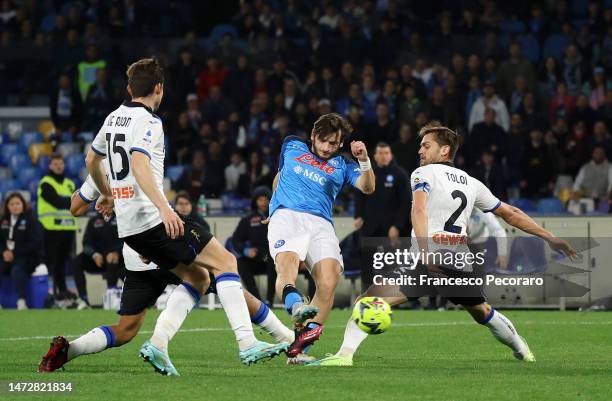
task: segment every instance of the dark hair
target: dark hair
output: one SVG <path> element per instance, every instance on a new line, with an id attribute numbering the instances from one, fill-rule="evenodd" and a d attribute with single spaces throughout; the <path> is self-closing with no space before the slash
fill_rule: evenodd
<path id="1" fill-rule="evenodd" d="M 49 162 L 59 159 L 63 160 L 64 159 L 62 155 L 60 153 L 56 152 L 55 152 L 50 155 L 50 157 Z"/>
<path id="2" fill-rule="evenodd" d="M 459 141 L 458 134 L 452 130 L 447 127 L 443 126 L 437 121 L 431 121 L 431 122 L 422 127 L 419 132 L 419 137 L 422 138 L 426 135 L 433 134 L 434 139 L 440 146 L 444 146 L 448 145 L 450 148 L 449 157 L 452 162 L 458 149 L 459 145 Z"/>
<path id="3" fill-rule="evenodd" d="M 3 211 L 2 218 L 8 218 L 10 217 L 10 213 L 8 209 L 8 202 L 14 198 L 17 198 L 22 202 L 23 206 L 23 211 L 22 213 L 29 211 L 29 205 L 26 201 L 22 194 L 19 192 L 11 192 L 6 198 L 4 202 L 4 206 Z"/>
<path id="4" fill-rule="evenodd" d="M 353 129 L 350 123 L 340 115 L 336 113 L 329 113 L 324 115 L 323 115 L 314 123 L 313 132 L 314 136 L 319 139 L 324 140 L 331 135 L 340 131 L 341 135 L 340 142 L 344 142 L 349 136 Z"/>
<path id="5" fill-rule="evenodd" d="M 387 142 L 381 141 L 376 144 L 376 148 L 390 148 L 390 146 Z"/>
<path id="6" fill-rule="evenodd" d="M 162 67 L 158 60 L 154 58 L 148 58 L 139 60 L 129 66 L 126 73 L 128 78 L 128 84 L 130 88 L 132 97 L 135 98 L 148 96 L 153 92 L 156 85 L 164 83 L 164 72 Z"/>
<path id="7" fill-rule="evenodd" d="M 175 199 L 175 203 L 180 199 L 178 198 L 183 198 L 187 200 L 189 203 L 193 203 L 192 202 L 191 198 L 188 192 L 184 191 L 179 191 L 176 196 Z"/>

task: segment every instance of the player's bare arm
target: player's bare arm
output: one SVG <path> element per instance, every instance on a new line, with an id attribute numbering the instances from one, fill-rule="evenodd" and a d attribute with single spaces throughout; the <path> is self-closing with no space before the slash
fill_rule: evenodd
<path id="1" fill-rule="evenodd" d="M 96 153 L 90 148 L 86 157 L 86 164 L 88 171 L 96 186 L 100 191 L 100 196 L 96 204 L 96 210 L 100 211 L 107 219 L 112 215 L 113 201 L 112 192 L 104 170 L 102 166 L 102 160 L 106 157 Z"/>
<path id="2" fill-rule="evenodd" d="M 275 176 L 273 181 L 272 188 L 273 192 L 276 191 L 278 184 L 280 176 L 280 172 L 277 172 Z"/>
<path id="3" fill-rule="evenodd" d="M 540 226 L 530 217 L 520 209 L 502 202 L 502 204 L 493 212 L 509 224 L 525 232 L 539 237 L 545 240 L 553 250 L 560 252 L 571 259 L 576 258 L 576 252 L 568 242 L 555 236 L 551 233 Z"/>
<path id="4" fill-rule="evenodd" d="M 427 239 L 428 235 L 427 212 L 427 202 L 428 196 L 427 192 L 421 191 L 420 190 L 413 192 L 413 201 L 411 211 L 411 219 L 414 231 L 421 251 L 425 253 L 428 251 L 428 246 Z"/>
<path id="5" fill-rule="evenodd" d="M 360 163 L 361 168 L 362 172 L 361 176 L 357 180 L 355 185 L 363 194 L 372 194 L 375 190 L 375 176 L 373 171 L 371 167 L 364 169 L 365 164 L 369 164 L 369 159 L 365 145 L 362 141 L 352 141 L 351 144 L 351 150 L 352 154 Z"/>
<path id="6" fill-rule="evenodd" d="M 72 215 L 76 217 L 83 216 L 87 211 L 89 207 L 89 203 L 85 202 L 79 195 L 79 190 L 76 190 L 71 197 L 70 211 Z"/>
<path id="7" fill-rule="evenodd" d="M 134 176 L 139 186 L 160 212 L 160 216 L 165 227 L 167 235 L 173 239 L 184 235 L 184 224 L 176 212 L 171 209 L 164 195 L 158 189 L 155 183 L 148 156 L 140 152 L 133 152 L 132 157 L 132 166 Z"/>

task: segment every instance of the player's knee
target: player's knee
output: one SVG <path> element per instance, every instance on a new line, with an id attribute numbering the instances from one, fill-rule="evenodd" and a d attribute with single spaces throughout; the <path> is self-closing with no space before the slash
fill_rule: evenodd
<path id="1" fill-rule="evenodd" d="M 296 272 L 300 264 L 300 260 L 298 255 L 293 252 L 284 252 L 277 255 L 275 261 L 276 268 L 277 274 L 281 275 L 291 273 L 295 270 Z"/>

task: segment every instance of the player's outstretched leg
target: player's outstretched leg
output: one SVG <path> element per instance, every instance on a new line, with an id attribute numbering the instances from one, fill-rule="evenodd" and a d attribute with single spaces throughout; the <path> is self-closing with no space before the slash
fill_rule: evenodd
<path id="1" fill-rule="evenodd" d="M 520 336 L 510 320 L 501 313 L 486 303 L 482 303 L 477 305 L 463 305 L 473 318 L 477 322 L 482 325 L 487 326 L 496 339 L 513 350 L 513 356 L 518 359 L 527 362 L 535 362 L 535 357 L 524 338 Z"/>
<path id="2" fill-rule="evenodd" d="M 276 289 L 277 293 L 282 295 L 282 300 L 285 306 L 285 310 L 292 316 L 292 320 L 296 328 L 301 328 L 306 321 L 314 317 L 318 312 L 318 308 L 313 305 L 306 304 L 302 295 L 295 286 L 296 281 L 300 264 L 299 256 L 296 252 L 282 252 L 276 255 L 275 264 L 277 272 Z"/>
<path id="3" fill-rule="evenodd" d="M 249 313 L 237 269 L 237 263 L 235 257 L 220 244 L 214 237 L 204 248 L 196 258 L 196 264 L 207 268 L 215 276 L 217 293 L 238 343 L 240 354 L 240 359 L 243 364 L 250 365 L 262 360 L 270 359 L 286 351 L 289 343 L 269 344 L 257 340 L 254 334 Z"/>
<path id="4" fill-rule="evenodd" d="M 69 361 L 79 356 L 84 355 L 101 352 L 108 348 L 121 346 L 127 343 L 137 334 L 141 327 L 147 310 L 135 315 L 126 315 L 122 316 L 118 324 L 111 326 L 101 326 L 93 329 L 82 336 L 70 342 L 65 338 L 61 336 L 53 338 L 50 348 L 40 363 L 38 369 L 39 372 L 51 372 L 60 368 Z"/>
<path id="5" fill-rule="evenodd" d="M 359 328 L 353 320 L 349 319 L 346 326 L 343 342 L 338 352 L 334 355 L 329 355 L 324 358 L 306 363 L 309 366 L 353 366 L 353 356 L 361 344 L 369 335 Z M 407 300 L 407 296 L 381 296 L 381 291 L 387 291 L 383 288 L 379 288 L 380 291 L 377 291 L 377 286 L 372 286 L 363 294 L 358 297 L 357 301 L 363 297 L 375 294 L 383 299 L 391 305 L 399 305 Z"/>
<path id="6" fill-rule="evenodd" d="M 169 358 L 168 347 L 169 341 L 173 338 L 185 320 L 190 311 L 199 303 L 201 296 L 209 286 L 210 280 L 207 270 L 201 267 L 190 268 L 180 265 L 172 271 L 184 282 L 173 290 L 168 299 L 166 307 L 158 317 L 153 334 L 150 339 L 143 344 L 140 350 L 140 356 L 147 362 L 152 365 L 157 372 L 163 375 L 180 375 Z"/>

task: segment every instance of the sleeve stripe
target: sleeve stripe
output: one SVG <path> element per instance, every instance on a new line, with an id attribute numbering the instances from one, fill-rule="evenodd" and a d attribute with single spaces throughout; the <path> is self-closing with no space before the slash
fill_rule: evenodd
<path id="1" fill-rule="evenodd" d="M 130 149 L 130 153 L 134 152 L 135 151 L 143 153 L 149 157 L 150 160 L 151 158 L 151 157 L 150 153 L 146 150 L 142 148 L 137 147 L 133 147 Z"/>
<path id="2" fill-rule="evenodd" d="M 413 191 L 421 190 L 428 193 L 430 190 L 430 186 L 428 183 L 424 182 L 423 183 L 419 183 L 414 186 Z"/>
<path id="3" fill-rule="evenodd" d="M 81 198 L 82 199 L 87 203 L 91 203 L 94 201 L 92 200 L 91 200 L 84 196 L 80 190 L 79 189 L 78 193 Z"/>
<path id="4" fill-rule="evenodd" d="M 496 205 L 492 208 L 488 210 L 484 210 L 482 211 L 486 213 L 490 212 L 493 212 L 498 208 L 501 206 L 501 201 L 498 201 Z"/>
<path id="5" fill-rule="evenodd" d="M 92 145 L 91 148 L 95 153 L 102 156 L 106 156 L 106 153 L 104 153 L 101 151 L 97 149 Z"/>

